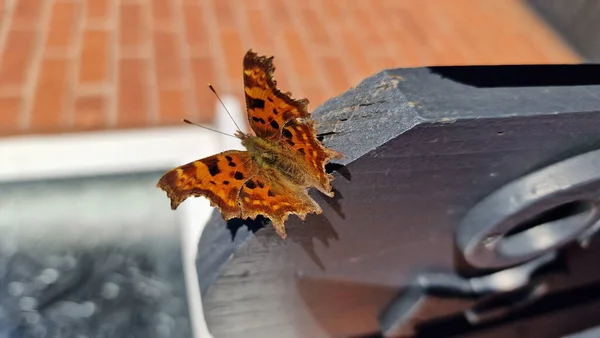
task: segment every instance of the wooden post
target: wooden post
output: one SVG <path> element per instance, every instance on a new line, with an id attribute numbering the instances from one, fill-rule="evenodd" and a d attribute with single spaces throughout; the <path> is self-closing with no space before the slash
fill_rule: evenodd
<path id="1" fill-rule="evenodd" d="M 310 216 L 303 222 L 293 215 L 288 222 L 288 240 L 281 240 L 270 226 L 233 220 L 227 226 L 216 213 L 200 239 L 198 268 L 205 314 L 210 330 L 215 337 L 345 337 L 372 334 L 378 331 L 377 317 L 382 308 L 417 272 L 432 268 L 438 271 L 465 271 L 453 244 L 453 230 L 470 207 L 491 192 L 514 179 L 553 162 L 600 147 L 600 69 L 596 66 L 510 66 L 442 67 L 387 70 L 366 79 L 356 87 L 326 102 L 313 113 L 326 146 L 344 153 L 343 168 L 334 166 L 336 198 L 331 199 L 313 192 L 324 213 Z M 573 312 L 531 322 L 539 336 L 554 336 L 599 323 L 597 315 Z M 568 321 L 572 324 L 562 332 L 546 322 Z M 498 329 L 498 338 L 510 331 Z M 599 268 L 589 272 L 600 276 Z M 594 263 L 581 261 L 580 266 Z"/>

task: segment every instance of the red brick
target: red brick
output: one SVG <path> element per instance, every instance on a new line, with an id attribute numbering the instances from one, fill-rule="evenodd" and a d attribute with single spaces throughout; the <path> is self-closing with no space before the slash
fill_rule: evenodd
<path id="1" fill-rule="evenodd" d="M 481 17 L 480 13 L 474 13 L 468 4 L 463 1 L 457 1 L 451 6 L 446 6 L 447 12 L 451 18 L 453 13 L 459 17 L 467 17 L 471 18 L 468 23 L 461 20 L 455 20 L 457 31 L 456 36 L 460 36 L 465 42 L 461 44 L 461 48 L 470 51 L 464 56 L 467 63 L 478 64 L 484 64 L 493 63 L 494 59 L 498 59 L 498 56 L 502 54 L 501 49 L 497 46 L 506 46 L 506 41 L 502 34 L 498 34 L 502 25 L 490 25 L 490 20 Z M 518 49 L 507 54 L 515 55 L 519 53 Z M 494 44 L 487 43 L 493 37 Z M 501 13 L 496 14 L 501 15 Z"/>
<path id="2" fill-rule="evenodd" d="M 290 13 L 289 9 L 286 5 L 286 1 L 276 0 L 267 0 L 267 5 L 271 10 L 270 20 L 273 22 L 275 27 L 291 27 L 291 22 L 292 22 Z"/>
<path id="3" fill-rule="evenodd" d="M 113 22 L 103 21 L 119 11 L 120 23 L 119 42 L 123 57 L 146 57 L 148 43 L 156 41 L 156 62 L 129 59 L 122 61 L 118 81 L 118 121 L 127 126 L 146 126 L 150 122 L 149 108 L 156 108 L 157 120 L 165 124 L 174 122 L 184 115 L 201 123 L 209 122 L 213 115 L 216 100 L 205 84 L 210 81 L 222 95 L 232 94 L 243 99 L 241 60 L 244 52 L 250 47 L 260 54 L 275 56 L 276 78 L 282 91 L 291 91 L 297 98 L 308 97 L 311 111 L 329 97 L 338 94 L 367 76 L 388 67 L 462 63 L 500 63 L 563 62 L 577 59 L 517 0 L 509 0 L 480 5 L 473 0 L 432 0 L 424 5 L 417 1 L 378 0 L 374 2 L 326 0 L 292 3 L 287 0 L 255 0 L 243 3 L 238 0 L 213 0 L 207 3 L 199 0 L 179 0 L 183 7 L 184 32 L 177 32 L 174 19 L 179 16 L 171 0 L 138 1 L 88 0 L 16 0 L 14 19 L 5 47 L 6 53 L 0 57 L 0 92 L 17 96 L 31 62 L 38 32 L 34 31 L 47 4 L 53 4 L 46 43 L 50 54 L 55 47 L 74 46 L 75 29 L 72 20 L 87 20 L 89 29 Z M 45 126 L 59 126 L 64 122 L 75 122 L 77 128 L 95 128 L 104 126 L 101 116 L 106 115 L 110 98 L 85 97 L 72 102 L 60 101 L 64 94 L 49 95 L 45 86 L 39 88 L 34 120 L 55 120 Z M 84 40 L 79 80 L 98 85 L 108 85 L 108 72 L 112 67 L 112 31 L 107 31 L 108 40 L 98 43 L 99 48 L 89 48 L 95 44 Z M 186 111 L 188 97 L 182 82 L 182 51 L 178 34 L 185 34 L 193 57 L 191 61 L 194 84 L 194 112 Z M 12 111 L 8 123 L 14 123 L 19 117 L 14 106 L 0 98 L 0 126 L 7 111 Z M 76 121 L 66 121 L 61 111 L 72 112 L 61 104 L 74 104 Z M 156 30 L 175 33 L 157 38 L 149 28 L 152 21 Z M 157 71 L 158 88 L 151 87 L 155 75 L 148 73 L 156 67 Z M 8 2 L 0 0 L 0 14 Z M 67 60 L 67 70 L 77 60 Z M 227 67 L 216 72 L 214 64 Z M 87 13 L 75 12 L 76 5 Z M 40 81 L 49 76 L 41 74 Z M 345 63 L 337 62 L 343 56 Z M 78 85 L 69 83 L 67 88 Z"/>
<path id="4" fill-rule="evenodd" d="M 156 76 L 159 87 L 180 87 L 182 84 L 182 73 L 181 69 L 182 61 L 177 42 L 177 35 L 171 32 L 159 31 L 154 31 L 154 40 Z"/>
<path id="5" fill-rule="evenodd" d="M 172 124 L 179 123 L 182 118 L 188 118 L 185 101 L 185 92 L 182 90 L 172 89 L 174 90 L 161 90 L 159 93 L 159 122 L 165 124 Z"/>
<path id="6" fill-rule="evenodd" d="M 16 133 L 19 129 L 20 112 L 22 101 L 20 97 L 0 97 L 0 134 L 4 135 L 7 134 L 12 134 Z"/>
<path id="7" fill-rule="evenodd" d="M 36 31 L 9 31 L 4 53 L 0 62 L 0 86 L 2 87 L 10 85 L 22 85 L 25 79 L 27 69 L 31 64 L 31 60 L 34 49 L 36 35 Z"/>
<path id="8" fill-rule="evenodd" d="M 539 20 L 533 12 L 531 11 L 518 0 L 512 0 L 496 4 L 496 6 L 503 6 L 507 16 L 513 18 L 514 26 L 511 25 L 512 33 L 525 32 L 529 33 L 521 36 L 528 37 L 529 40 L 536 45 L 536 49 L 545 56 L 549 63 L 581 63 L 580 57 L 572 50 L 568 46 L 561 43 L 560 37 L 555 34 L 543 24 L 537 24 Z M 487 8 L 478 3 L 479 8 L 484 8 L 493 14 L 496 8 Z M 507 33 L 510 35 L 510 29 Z M 549 49 L 548 46 L 554 46 Z"/>
<path id="9" fill-rule="evenodd" d="M 331 90 L 326 90 L 320 86 L 314 83 L 307 83 L 302 85 L 302 92 L 296 97 L 303 97 L 309 99 L 309 104 L 308 109 L 311 113 L 313 111 L 330 97 L 331 97 Z"/>
<path id="10" fill-rule="evenodd" d="M 523 24 L 529 20 L 510 8 L 517 8 L 509 1 L 505 1 L 501 4 L 491 7 L 474 5 L 469 7 L 463 1 L 459 1 L 460 9 L 472 16 L 476 16 L 479 24 L 485 26 L 476 30 L 475 43 L 485 46 L 482 54 L 487 55 L 487 63 L 545 63 L 551 61 L 545 57 L 545 49 L 536 47 L 541 36 L 533 24 Z M 488 24 L 501 14 L 506 17 L 511 17 L 512 25 L 504 25 L 492 26 Z M 496 44 L 492 45 L 486 42 L 486 37 L 495 35 L 495 39 Z M 519 28 L 525 26 L 523 30 Z M 503 46 L 498 49 L 497 46 Z"/>
<path id="11" fill-rule="evenodd" d="M 173 1 L 161 0 L 152 0 L 152 16 L 155 23 L 160 24 L 169 24 L 173 22 L 173 14 L 172 5 Z"/>
<path id="12" fill-rule="evenodd" d="M 325 71 L 327 74 L 331 88 L 336 95 L 340 94 L 347 90 L 349 85 L 349 81 L 346 75 L 346 72 L 342 64 L 342 61 L 338 58 L 330 57 L 326 57 L 322 59 Z"/>
<path id="13" fill-rule="evenodd" d="M 349 30 L 345 29 L 340 32 L 340 37 L 343 43 L 343 49 L 341 54 L 348 58 L 351 63 L 353 69 L 350 73 L 350 81 L 354 83 L 361 80 L 363 77 L 372 72 L 372 68 L 368 60 L 364 54 L 365 53 L 359 42 L 355 38 L 355 34 Z"/>
<path id="14" fill-rule="evenodd" d="M 101 20 L 108 18 L 109 5 L 109 0 L 87 0 L 86 5 L 86 19 Z M 25 0 L 23 1 L 29 1 Z"/>
<path id="15" fill-rule="evenodd" d="M 215 10 L 214 14 L 215 14 L 218 26 L 221 27 L 231 28 L 235 26 L 236 23 L 231 6 L 232 5 L 229 0 L 214 0 L 213 5 Z"/>
<path id="16" fill-rule="evenodd" d="M 416 66 L 433 65 L 433 58 L 429 51 L 428 47 L 426 43 L 427 37 L 418 21 L 414 16 L 416 14 L 409 11 L 399 10 L 394 12 L 394 18 L 393 22 L 395 23 L 393 31 L 396 37 L 395 44 L 391 44 L 392 48 L 396 51 L 396 56 L 402 59 L 402 67 Z"/>
<path id="17" fill-rule="evenodd" d="M 324 17 L 329 19 L 329 21 L 334 22 L 340 22 L 343 18 L 342 14 L 341 9 L 352 4 L 350 1 L 341 4 L 339 0 L 322 0 L 321 3 L 323 7 Z"/>
<path id="18" fill-rule="evenodd" d="M 246 29 L 250 32 L 251 40 L 254 44 L 253 48 L 255 52 L 262 53 L 274 53 L 273 43 L 273 39 L 267 27 L 267 23 L 263 11 L 255 9 L 251 10 L 246 10 L 246 19 L 248 26 Z"/>
<path id="19" fill-rule="evenodd" d="M 317 13 L 313 10 L 304 10 L 300 13 L 303 20 L 302 24 L 307 31 L 310 37 L 310 43 L 322 47 L 328 47 L 332 43 L 325 28 L 326 26 L 320 21 Z"/>
<path id="20" fill-rule="evenodd" d="M 379 72 L 388 69 L 402 67 L 402 63 L 400 59 L 389 56 L 380 56 L 378 57 L 373 57 L 372 60 L 373 58 L 375 64 L 379 65 L 375 72 Z"/>
<path id="21" fill-rule="evenodd" d="M 203 17 L 202 8 L 201 6 L 185 4 L 183 7 L 185 31 L 187 41 L 191 48 L 202 50 L 206 50 L 209 48 L 208 43 L 208 35 L 209 31 Z"/>
<path id="22" fill-rule="evenodd" d="M 147 33 L 148 26 L 144 18 L 143 7 L 138 3 L 133 3 L 131 4 L 125 4 L 120 6 L 120 23 L 119 42 L 120 46 L 124 47 L 141 46 L 144 42 L 144 38 Z"/>
<path id="23" fill-rule="evenodd" d="M 284 33 L 286 46 L 294 68 L 295 75 L 298 77 L 310 78 L 311 79 L 316 76 L 315 66 L 310 58 L 311 53 L 309 52 L 296 29 L 287 29 Z"/>
<path id="24" fill-rule="evenodd" d="M 216 99 L 214 95 L 208 88 L 207 84 L 211 82 L 218 92 L 220 86 L 216 82 L 213 59 L 206 57 L 191 58 L 192 71 L 194 80 L 195 93 L 194 97 L 196 102 L 196 116 L 190 116 L 199 122 L 206 122 L 212 120 L 214 114 L 214 110 Z"/>
<path id="25" fill-rule="evenodd" d="M 102 128 L 107 126 L 106 103 L 106 97 L 102 96 L 91 96 L 87 97 L 80 97 L 76 99 L 74 117 L 74 127 L 78 130 L 93 130 Z"/>
<path id="26" fill-rule="evenodd" d="M 48 34 L 46 43 L 47 47 L 69 47 L 73 40 L 76 24 L 78 20 L 81 7 L 78 2 L 55 2 L 52 8 L 50 24 L 48 28 Z"/>
<path id="27" fill-rule="evenodd" d="M 382 7 L 388 10 L 393 10 L 405 8 L 412 5 L 410 2 L 393 0 L 379 0 L 378 3 L 380 3 Z M 435 2 L 435 7 L 436 6 L 442 2 L 439 2 L 441 1 Z"/>
<path id="28" fill-rule="evenodd" d="M 108 65 L 109 35 L 107 31 L 101 30 L 87 30 L 84 32 L 82 48 L 79 78 L 80 83 L 103 83 L 107 81 L 108 75 L 107 69 Z"/>
<path id="29" fill-rule="evenodd" d="M 46 59 L 42 63 L 36 88 L 30 124 L 31 130 L 59 130 L 63 125 L 63 115 L 67 83 L 66 77 L 67 71 L 70 61 L 63 59 Z"/>
<path id="30" fill-rule="evenodd" d="M 413 15 L 419 18 L 418 23 L 426 36 L 426 42 L 428 49 L 428 54 L 433 59 L 429 62 L 434 65 L 453 64 L 460 64 L 464 63 L 464 56 L 469 52 L 462 45 L 460 36 L 454 35 L 447 35 L 444 31 L 443 25 L 452 24 L 448 21 L 454 19 L 447 15 L 447 12 L 441 10 L 443 5 L 441 2 L 439 6 L 432 6 L 427 8 L 424 14 L 418 12 Z M 471 3 L 468 7 L 474 7 Z"/>
<path id="31" fill-rule="evenodd" d="M 369 12 L 362 9 L 353 10 L 351 15 L 354 19 L 354 26 L 355 32 L 360 39 L 360 42 L 366 50 L 368 50 L 370 54 L 385 54 L 385 41 L 377 30 L 377 24 L 373 20 Z"/>
<path id="32" fill-rule="evenodd" d="M 251 1 L 245 1 L 244 4 L 244 8 L 246 8 L 248 10 L 262 10 L 267 6 L 266 1 L 267 0 L 255 0 Z"/>
<path id="33" fill-rule="evenodd" d="M 117 123 L 120 126 L 140 126 L 145 125 L 148 121 L 148 109 L 147 104 L 150 98 L 147 86 L 148 81 L 147 76 L 147 72 L 148 64 L 147 60 L 137 59 L 121 59 L 119 65 L 119 78 L 118 85 L 119 87 Z"/>
<path id="34" fill-rule="evenodd" d="M 455 4 L 441 1 L 435 6 L 430 6 L 425 9 L 425 15 L 421 15 L 422 20 L 420 23 L 422 27 L 428 27 L 426 32 L 429 50 L 428 54 L 432 57 L 431 63 L 437 65 L 454 65 L 465 64 L 467 56 L 470 52 L 463 44 L 460 32 L 456 32 L 456 26 L 455 22 L 457 18 L 448 15 L 449 7 Z M 398 50 L 403 47 L 397 45 Z"/>
<path id="35" fill-rule="evenodd" d="M 370 2 L 367 9 L 365 6 L 364 9 L 370 11 L 371 17 L 375 24 L 379 25 L 380 28 L 384 28 L 384 31 L 388 30 L 392 23 L 387 21 L 390 16 L 390 14 L 397 10 L 397 6 L 391 6 L 381 1 L 377 1 L 375 2 Z M 437 8 L 437 2 L 432 1 L 432 5 L 426 6 L 421 6 L 421 10 L 425 13 L 429 14 L 429 10 Z"/>
<path id="36" fill-rule="evenodd" d="M 284 55 L 279 56 L 275 55 L 273 61 L 275 70 L 273 77 L 276 82 L 278 87 L 281 91 L 286 92 L 290 91 L 294 94 L 298 94 L 298 87 L 293 87 L 290 81 L 290 77 L 299 77 L 295 74 L 290 74 L 285 71 L 292 67 L 287 67 L 289 63 L 287 59 L 282 56 Z M 264 53 L 257 51 L 261 55 L 270 56 L 274 54 Z"/>
<path id="37" fill-rule="evenodd" d="M 434 1 L 430 6 L 420 6 L 415 13 L 406 10 L 401 6 L 390 6 L 387 4 L 379 2 L 373 2 L 369 7 L 370 15 L 368 16 L 369 22 L 366 24 L 371 27 L 364 30 L 373 29 L 379 29 L 376 35 L 380 39 L 375 44 L 380 48 L 377 50 L 369 49 L 371 67 L 376 71 L 382 70 L 384 66 L 378 63 L 382 58 L 386 58 L 393 55 L 395 61 L 397 66 L 409 66 L 415 63 L 416 58 L 413 49 L 419 49 L 428 39 L 428 34 L 421 29 L 425 25 L 427 31 L 437 28 L 439 22 L 433 22 L 429 27 L 423 22 L 432 22 L 431 9 L 437 10 L 437 2 Z M 410 16 L 405 22 L 399 23 L 398 15 Z M 371 35 L 366 34 L 367 41 L 371 41 Z M 406 26 L 411 26 L 414 28 L 409 30 Z M 430 50 L 424 53 L 431 54 Z M 393 35 L 393 38 L 385 38 Z M 415 20 L 412 16 L 417 15 Z M 440 19 L 445 20 L 445 16 Z"/>
<path id="38" fill-rule="evenodd" d="M 229 29 L 225 28 L 221 30 L 220 38 L 223 48 L 223 55 L 225 59 L 227 76 L 229 83 L 228 88 L 232 94 L 243 89 L 241 84 L 243 81 L 243 75 L 242 62 L 245 51 L 242 46 L 242 41 L 238 31 L 234 29 Z"/>
<path id="39" fill-rule="evenodd" d="M 37 23 L 40 17 L 41 13 L 41 9 L 43 5 L 44 0 L 17 0 L 13 14 L 13 19 L 17 24 L 28 23 Z"/>

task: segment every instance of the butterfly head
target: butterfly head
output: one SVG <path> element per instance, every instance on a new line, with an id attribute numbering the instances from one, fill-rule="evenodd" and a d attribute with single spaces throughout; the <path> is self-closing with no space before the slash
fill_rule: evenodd
<path id="1" fill-rule="evenodd" d="M 240 131 L 236 131 L 235 136 L 240 139 L 242 144 L 247 150 L 250 155 L 253 159 L 258 160 L 263 157 L 267 156 L 267 157 L 278 150 L 277 144 L 275 142 L 256 136 L 252 134 L 246 133 Z"/>
<path id="2" fill-rule="evenodd" d="M 249 152 L 258 151 L 260 140 L 259 138 L 249 133 L 245 133 L 239 130 L 235 132 L 234 136 L 240 139 L 242 144 Z"/>
<path id="3" fill-rule="evenodd" d="M 243 143 L 250 138 L 255 136 L 248 133 L 245 133 L 239 130 L 237 130 L 234 134 L 235 137 L 239 138 L 242 142 Z"/>

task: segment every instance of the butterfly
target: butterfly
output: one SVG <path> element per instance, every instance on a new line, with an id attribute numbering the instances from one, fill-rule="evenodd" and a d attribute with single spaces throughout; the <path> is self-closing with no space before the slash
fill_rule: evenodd
<path id="1" fill-rule="evenodd" d="M 329 197 L 333 197 L 331 183 L 333 176 L 325 172 L 325 164 L 334 158 L 341 159 L 343 154 L 326 147 L 317 139 L 313 120 L 307 109 L 308 99 L 293 100 L 291 93 L 282 93 L 273 77 L 274 70 L 273 57 L 259 56 L 250 49 L 243 58 L 243 74 L 246 106 L 248 122 L 255 135 L 238 130 L 235 134 L 247 151 L 230 150 L 182 165 L 166 172 L 158 181 L 157 187 L 165 191 L 174 210 L 190 196 L 205 196 L 212 205 L 217 207 L 225 221 L 235 218 L 254 219 L 259 215 L 269 218 L 278 235 L 283 239 L 287 237 L 284 223 L 291 213 L 304 220 L 308 213 L 320 214 L 323 210 L 308 194 L 308 188 L 315 188 Z"/>

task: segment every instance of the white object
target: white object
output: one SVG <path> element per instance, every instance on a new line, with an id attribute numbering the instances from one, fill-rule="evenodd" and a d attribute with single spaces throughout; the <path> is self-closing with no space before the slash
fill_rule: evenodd
<path id="1" fill-rule="evenodd" d="M 182 126 L 139 130 L 90 132 L 55 135 L 29 135 L 0 138 L 0 182 L 14 182 L 30 180 L 40 180 L 95 175 L 105 175 L 157 170 L 166 170 L 225 150 L 242 148 L 239 140 L 196 127 L 182 124 Z M 213 211 L 206 198 L 189 198 L 177 210 L 181 224 L 182 251 L 191 325 L 195 337 L 200 338 L 212 337 L 208 330 L 204 317 L 195 262 L 198 242 L 205 225 Z M 217 101 L 217 113 L 214 128 L 228 134 L 233 134 L 236 128 L 222 105 Z M 240 103 L 233 97 L 223 97 L 223 102 L 238 124 L 243 127 L 245 117 Z M 169 208 L 167 200 L 164 207 Z"/>

